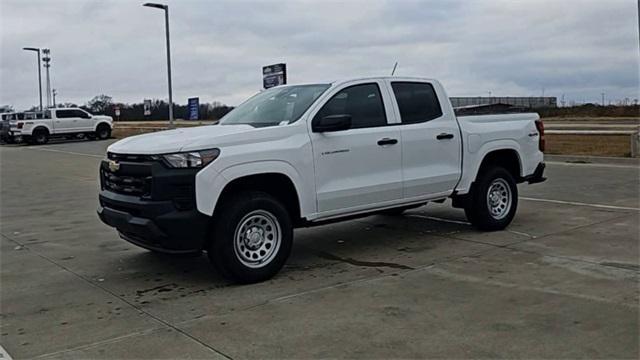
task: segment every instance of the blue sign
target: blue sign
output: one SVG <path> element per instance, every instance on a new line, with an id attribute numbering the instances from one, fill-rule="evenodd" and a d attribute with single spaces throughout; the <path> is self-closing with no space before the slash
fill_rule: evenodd
<path id="1" fill-rule="evenodd" d="M 271 65 L 262 67 L 263 77 L 263 87 L 266 89 L 276 86 L 286 84 L 287 82 L 286 64 L 282 63 L 278 64 Z"/>
<path id="2" fill-rule="evenodd" d="M 193 98 L 189 98 L 188 101 L 188 109 L 189 115 L 188 119 L 191 120 L 199 120 L 199 99 L 200 98 L 197 97 Z"/>

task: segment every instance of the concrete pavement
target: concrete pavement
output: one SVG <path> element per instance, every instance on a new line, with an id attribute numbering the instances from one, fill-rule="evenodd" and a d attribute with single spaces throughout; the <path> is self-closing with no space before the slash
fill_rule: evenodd
<path id="1" fill-rule="evenodd" d="M 549 164 L 547 183 L 521 186 L 519 212 L 507 231 L 480 234 L 468 225 L 462 211 L 434 203 L 399 217 L 377 216 L 297 231 L 292 256 L 280 275 L 268 282 L 246 286 L 229 285 L 212 270 L 205 256 L 179 259 L 150 253 L 124 242 L 96 218 L 98 162 L 110 142 L 83 141 L 42 146 L 5 146 L 0 149 L 0 258 L 1 344 L 14 359 L 25 358 L 414 358 L 637 358 L 639 354 L 639 227 L 638 165 L 634 163 L 568 162 L 559 158 Z"/>

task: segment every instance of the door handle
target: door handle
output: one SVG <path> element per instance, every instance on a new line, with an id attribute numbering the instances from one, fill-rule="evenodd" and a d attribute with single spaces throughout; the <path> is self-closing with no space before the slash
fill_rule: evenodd
<path id="1" fill-rule="evenodd" d="M 388 138 L 385 138 L 378 140 L 377 144 L 380 146 L 391 145 L 397 144 L 398 142 L 398 140 L 396 139 Z"/>
<path id="2" fill-rule="evenodd" d="M 455 138 L 453 134 L 446 133 L 442 133 L 436 136 L 436 137 L 438 140 L 449 139 Z"/>

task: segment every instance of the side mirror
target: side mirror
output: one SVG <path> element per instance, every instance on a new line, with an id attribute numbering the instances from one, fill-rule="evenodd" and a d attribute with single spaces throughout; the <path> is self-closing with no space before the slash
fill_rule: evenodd
<path id="1" fill-rule="evenodd" d="M 341 114 L 337 115 L 332 115 L 314 119 L 312 126 L 312 132 L 330 132 L 337 131 L 346 130 L 351 128 L 351 115 L 345 114 Z"/>

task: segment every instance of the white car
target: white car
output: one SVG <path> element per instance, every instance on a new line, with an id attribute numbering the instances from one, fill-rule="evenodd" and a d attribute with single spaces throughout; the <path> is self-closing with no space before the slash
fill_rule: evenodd
<path id="1" fill-rule="evenodd" d="M 53 108 L 40 112 L 25 112 L 23 120 L 17 122 L 10 130 L 13 137 L 16 138 L 20 137 L 23 141 L 33 144 L 46 144 L 51 137 L 74 137 L 81 134 L 91 138 L 106 139 L 111 136 L 113 119 L 109 116 L 97 115 L 93 115 L 80 108 Z"/>
<path id="2" fill-rule="evenodd" d="M 171 253 L 185 253 L 206 250 L 215 267 L 230 280 L 245 283 L 261 281 L 276 275 L 290 254 L 294 227 L 308 226 L 375 213 L 396 214 L 431 201 L 440 202 L 452 197 L 454 206 L 464 208 L 471 223 L 483 231 L 504 229 L 513 219 L 518 203 L 517 183 L 544 181 L 544 129 L 537 113 L 456 117 L 444 89 L 437 81 L 419 78 L 384 77 L 358 79 L 317 84 L 280 86 L 258 93 L 225 116 L 218 125 L 178 129 L 130 137 L 112 144 L 100 168 L 101 185 L 98 213 L 103 222 L 117 229 L 122 238 L 149 250 Z"/>

